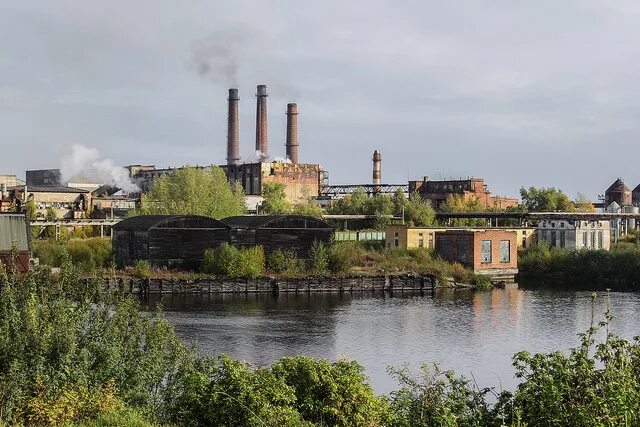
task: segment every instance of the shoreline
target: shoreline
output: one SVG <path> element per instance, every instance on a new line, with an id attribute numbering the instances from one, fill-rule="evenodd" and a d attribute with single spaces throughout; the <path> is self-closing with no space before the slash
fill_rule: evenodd
<path id="1" fill-rule="evenodd" d="M 438 289 L 478 289 L 478 286 L 455 282 L 451 279 L 439 280 L 434 275 L 402 274 L 388 274 L 389 275 L 321 276 L 312 276 L 301 278 L 270 277 L 246 278 L 207 278 L 179 279 L 153 278 L 143 279 L 130 276 L 90 278 L 85 279 L 87 283 L 93 280 L 98 280 L 109 289 L 118 289 L 123 292 L 140 295 L 163 294 L 207 294 L 292 293 L 356 292 L 431 291 Z"/>

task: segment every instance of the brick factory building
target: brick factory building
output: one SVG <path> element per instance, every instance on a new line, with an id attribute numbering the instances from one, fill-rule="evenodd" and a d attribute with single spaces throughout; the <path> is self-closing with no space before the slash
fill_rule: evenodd
<path id="1" fill-rule="evenodd" d="M 482 178 L 472 178 L 456 180 L 429 180 L 426 176 L 423 180 L 409 181 L 409 194 L 416 192 L 425 200 L 431 203 L 434 209 L 440 209 L 446 203 L 448 199 L 454 196 L 460 196 L 467 200 L 478 199 L 484 208 L 489 209 L 505 209 L 509 207 L 515 207 L 519 205 L 519 200 L 517 199 L 500 196 L 494 196 L 488 191 L 487 186 Z"/>
<path id="2" fill-rule="evenodd" d="M 618 178 L 605 192 L 605 198 L 604 205 L 606 209 L 611 203 L 616 202 L 620 207 L 624 206 L 628 206 L 632 204 L 632 191 L 625 184 L 622 179 Z"/>
<path id="3" fill-rule="evenodd" d="M 437 254 L 446 261 L 459 263 L 471 269 L 476 273 L 490 276 L 494 280 L 513 280 L 518 272 L 517 263 L 517 233 L 513 231 L 508 231 L 496 229 L 488 229 L 484 230 L 461 230 L 436 232 L 435 239 L 436 239 L 435 248 Z"/>
<path id="4" fill-rule="evenodd" d="M 387 226 L 385 232 L 385 247 L 390 248 L 397 248 L 410 249 L 423 248 L 434 249 L 436 241 L 435 236 L 437 232 L 450 231 L 460 231 L 469 230 L 476 231 L 491 230 L 512 231 L 516 233 L 516 237 L 517 249 L 523 249 L 537 244 L 536 227 L 497 227 L 493 228 L 469 227 L 464 228 L 436 227 L 413 227 L 398 224 Z"/>

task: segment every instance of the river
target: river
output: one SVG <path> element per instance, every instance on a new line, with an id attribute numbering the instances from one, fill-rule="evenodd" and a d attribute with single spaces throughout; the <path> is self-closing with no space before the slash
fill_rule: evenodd
<path id="1" fill-rule="evenodd" d="M 539 289 L 521 289 L 516 285 L 485 292 L 440 290 L 435 293 L 385 294 L 294 294 L 210 295 L 202 296 L 166 295 L 162 298 L 166 318 L 174 325 L 178 334 L 204 354 L 226 353 L 256 365 L 266 365 L 283 356 L 302 354 L 333 360 L 340 358 L 354 359 L 362 363 L 377 393 L 386 393 L 398 387 L 397 383 L 387 372 L 387 367 L 407 365 L 415 370 L 423 363 L 434 363 L 476 380 L 481 387 L 512 388 L 517 384 L 511 362 L 512 354 L 522 350 L 536 352 L 568 349 L 578 344 L 577 334 L 586 330 L 591 322 L 592 292 Z M 614 320 L 611 328 L 613 332 L 630 338 L 640 334 L 640 293 L 613 293 L 610 297 Z M 598 291 L 594 311 L 600 321 L 607 307 L 608 294 Z M 160 298 L 152 296 L 147 302 L 152 307 Z"/>

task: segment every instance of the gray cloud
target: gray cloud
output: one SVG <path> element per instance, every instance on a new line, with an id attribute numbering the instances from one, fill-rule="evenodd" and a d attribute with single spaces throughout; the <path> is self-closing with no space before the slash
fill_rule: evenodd
<path id="1" fill-rule="evenodd" d="M 302 160 L 324 164 L 333 183 L 369 181 L 372 150 L 383 151 L 383 180 L 394 183 L 424 176 L 484 176 L 495 193 L 515 195 L 521 185 L 556 185 L 573 195 L 579 191 L 594 197 L 620 175 L 633 187 L 640 181 L 640 173 L 632 160 L 640 155 L 639 137 L 640 88 L 635 84 L 640 71 L 640 5 L 630 0 L 613 2 L 590 0 L 511 2 L 370 1 L 366 6 L 358 2 L 261 2 L 237 1 L 197 2 L 188 8 L 179 3 L 136 0 L 124 8 L 115 2 L 58 1 L 54 4 L 8 0 L 0 8 L 0 142 L 0 173 L 24 174 L 25 168 L 56 167 L 72 143 L 93 147 L 118 163 L 155 163 L 160 166 L 224 162 L 226 89 L 233 84 L 240 89 L 241 144 L 243 153 L 253 147 L 256 84 L 267 84 L 270 95 L 269 114 L 271 151 L 274 156 L 284 153 L 285 102 L 298 102 Z"/>

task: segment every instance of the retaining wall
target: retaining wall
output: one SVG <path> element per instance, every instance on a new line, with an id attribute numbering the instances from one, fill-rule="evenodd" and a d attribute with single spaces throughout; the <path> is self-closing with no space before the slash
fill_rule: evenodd
<path id="1" fill-rule="evenodd" d="M 208 278 L 191 280 L 157 279 L 140 279 L 129 277 L 103 278 L 104 285 L 111 288 L 116 288 L 135 294 L 166 294 L 183 293 L 200 294 L 223 293 L 281 293 L 332 292 L 357 292 L 433 290 L 437 284 L 434 276 L 390 275 L 386 276 L 323 277 L 293 278 L 273 278 L 269 277 L 236 279 Z"/>

